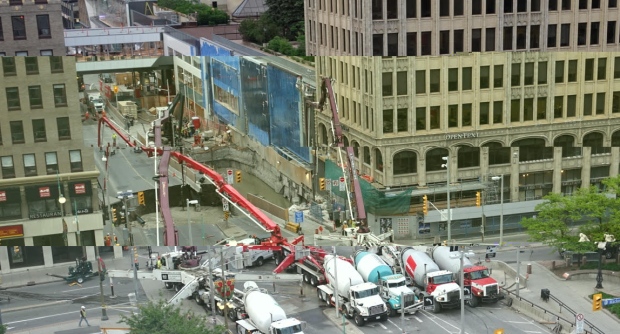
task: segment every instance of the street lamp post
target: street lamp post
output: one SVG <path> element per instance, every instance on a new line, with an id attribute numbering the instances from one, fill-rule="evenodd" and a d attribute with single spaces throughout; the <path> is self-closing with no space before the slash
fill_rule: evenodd
<path id="1" fill-rule="evenodd" d="M 106 275 L 102 271 L 101 261 L 99 253 L 99 247 L 95 245 L 95 253 L 98 264 L 98 272 L 100 280 L 99 279 L 100 294 L 100 298 L 102 313 L 101 320 L 104 321 L 108 320 L 107 312 L 105 304 L 103 288 L 103 281 L 104 277 L 101 275 Z"/>
<path id="2" fill-rule="evenodd" d="M 603 282 L 602 267 L 602 262 L 604 251 L 604 249 L 599 249 L 601 248 L 597 249 L 599 255 L 598 268 L 596 280 L 597 283 L 595 287 L 597 289 L 603 289 L 602 282 Z"/>
<path id="3" fill-rule="evenodd" d="M 451 211 L 450 206 L 451 208 L 450 201 L 450 181 L 451 183 L 450 175 L 449 156 L 446 156 L 441 159 L 447 163 L 441 165 L 441 167 L 446 168 L 447 174 L 447 229 L 447 235 L 448 241 L 450 244 L 452 239 L 451 236 Z"/>
<path id="4" fill-rule="evenodd" d="M 67 245 L 68 247 L 67 233 L 68 233 L 65 221 L 64 220 L 64 205 L 66 202 L 66 198 L 62 195 L 64 194 L 60 193 L 58 201 L 60 205 L 61 215 L 62 222 L 63 226 L 63 235 L 66 247 Z"/>
<path id="5" fill-rule="evenodd" d="M 128 210 L 127 200 L 133 198 L 133 192 L 132 190 L 128 190 L 124 192 L 119 191 L 118 193 L 117 191 L 117 198 L 122 200 L 123 202 L 124 209 L 125 223 L 125 227 L 128 231 L 129 237 L 129 242 L 128 246 L 132 246 L 134 245 L 131 225 L 129 221 Z"/>
<path id="6" fill-rule="evenodd" d="M 465 317 L 464 313 L 465 309 L 464 305 L 465 295 L 464 290 L 465 292 L 464 285 L 464 256 L 470 257 L 476 255 L 470 251 L 467 254 L 462 251 L 457 252 L 453 252 L 450 254 L 450 258 L 455 259 L 457 258 L 460 259 L 460 270 L 459 277 L 461 294 L 460 303 L 461 312 L 460 327 L 460 334 L 465 334 Z"/>
<path id="7" fill-rule="evenodd" d="M 495 181 L 500 180 L 501 187 L 500 188 L 500 228 L 499 242 L 500 248 L 503 244 L 503 221 L 504 199 L 504 176 L 503 174 L 500 176 L 495 176 L 491 179 Z"/>

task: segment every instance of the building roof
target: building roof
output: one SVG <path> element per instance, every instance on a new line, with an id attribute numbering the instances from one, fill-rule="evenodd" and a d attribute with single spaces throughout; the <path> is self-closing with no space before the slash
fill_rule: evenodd
<path id="1" fill-rule="evenodd" d="M 245 0 L 233 11 L 232 16 L 237 18 L 252 17 L 258 17 L 267 10 L 267 7 L 264 0 Z"/>

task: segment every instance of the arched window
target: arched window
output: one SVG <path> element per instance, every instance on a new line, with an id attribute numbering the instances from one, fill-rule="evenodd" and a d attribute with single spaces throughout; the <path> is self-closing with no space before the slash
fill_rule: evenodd
<path id="1" fill-rule="evenodd" d="M 415 152 L 411 151 L 401 151 L 394 155 L 393 162 L 394 167 L 393 172 L 394 175 L 399 175 L 406 174 L 417 173 L 417 156 Z"/>
<path id="2" fill-rule="evenodd" d="M 514 147 L 519 147 L 519 161 L 528 161 L 545 159 L 549 159 L 553 158 L 553 153 L 552 148 L 545 147 L 545 141 L 540 138 L 526 138 L 513 142 L 511 146 Z"/>
<path id="3" fill-rule="evenodd" d="M 355 158 L 358 158 L 359 160 L 359 148 L 360 146 L 358 142 L 354 141 L 353 144 L 353 149 Z"/>
<path id="4" fill-rule="evenodd" d="M 448 156 L 448 150 L 444 148 L 436 148 L 429 150 L 426 154 L 426 170 L 427 172 L 431 171 L 435 171 L 442 170 L 441 165 L 446 162 L 441 158 Z"/>
<path id="5" fill-rule="evenodd" d="M 483 145 L 483 147 L 489 147 L 488 155 L 489 165 L 493 165 L 504 164 L 510 163 L 510 147 L 503 147 L 502 143 L 496 142 L 488 142 Z"/>
<path id="6" fill-rule="evenodd" d="M 370 165 L 371 161 L 370 154 L 370 148 L 367 146 L 366 145 L 363 149 L 363 159 L 364 163 Z"/>
<path id="7" fill-rule="evenodd" d="M 620 146 L 620 129 L 612 134 L 612 147 L 616 147 Z"/>
<path id="8" fill-rule="evenodd" d="M 382 155 L 382 154 L 379 148 L 375 148 L 374 150 L 375 156 L 376 170 L 380 171 L 378 172 L 383 172 L 384 170 Z"/>
<path id="9" fill-rule="evenodd" d="M 591 153 L 594 154 L 606 153 L 610 152 L 610 148 L 603 147 L 603 134 L 598 132 L 592 132 L 583 137 L 583 147 L 591 147 Z"/>
<path id="10" fill-rule="evenodd" d="M 320 144 L 327 146 L 329 145 L 328 134 L 326 126 L 323 124 L 319 124 L 319 132 Z"/>
<path id="11" fill-rule="evenodd" d="M 479 167 L 480 165 L 480 150 L 478 147 L 464 146 L 460 146 L 458 150 L 458 168 Z"/>
<path id="12" fill-rule="evenodd" d="M 574 142 L 574 137 L 569 135 L 564 135 L 557 137 L 554 141 L 554 147 L 562 147 L 562 157 L 568 157 L 577 155 L 581 155 L 576 151 L 580 151 L 579 147 L 575 151 Z"/>

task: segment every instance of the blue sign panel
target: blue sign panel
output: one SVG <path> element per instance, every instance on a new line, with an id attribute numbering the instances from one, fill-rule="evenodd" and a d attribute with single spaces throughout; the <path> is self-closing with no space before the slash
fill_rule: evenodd
<path id="1" fill-rule="evenodd" d="M 603 306 L 606 306 L 614 304 L 620 303 L 620 298 L 614 298 L 610 299 L 603 299 L 602 302 Z"/>
<path id="2" fill-rule="evenodd" d="M 299 223 L 298 224 L 303 222 L 303 211 L 298 211 L 296 212 L 295 213 L 295 223 Z"/>

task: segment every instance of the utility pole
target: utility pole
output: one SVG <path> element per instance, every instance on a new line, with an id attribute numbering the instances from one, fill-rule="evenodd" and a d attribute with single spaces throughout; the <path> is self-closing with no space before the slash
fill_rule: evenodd
<path id="1" fill-rule="evenodd" d="M 223 308 L 224 318 L 225 324 L 225 328 L 228 328 L 228 309 L 227 304 L 228 301 L 224 292 L 224 290 L 222 290 L 222 294 L 221 296 L 224 303 Z M 220 249 L 221 263 L 221 272 L 222 282 L 225 286 L 226 282 L 225 271 L 224 252 L 224 249 L 222 248 Z"/>
<path id="2" fill-rule="evenodd" d="M 135 292 L 136 302 L 137 304 L 138 296 L 138 277 L 137 272 L 138 262 L 138 258 L 137 247 L 134 246 L 133 248 L 134 254 L 133 273 L 134 271 L 134 288 Z"/>
<path id="3" fill-rule="evenodd" d="M 209 291 L 210 291 L 209 295 L 211 307 L 211 311 L 213 324 L 215 327 L 216 323 L 216 315 L 215 311 L 216 309 L 214 295 L 215 291 L 213 283 L 213 276 L 212 271 L 213 261 L 214 257 L 210 256 L 210 251 L 214 248 L 210 247 L 209 246 L 208 253 L 209 262 L 208 264 L 209 286 Z"/>
<path id="4" fill-rule="evenodd" d="M 105 273 L 102 272 L 101 261 L 99 253 L 99 247 L 95 245 L 95 253 L 98 265 L 98 272 L 100 280 L 99 281 L 100 293 L 100 297 L 101 307 L 102 313 L 101 320 L 104 321 L 108 320 L 107 312 L 104 298 L 103 283 L 104 278 Z"/>
<path id="5" fill-rule="evenodd" d="M 336 289 L 335 294 L 334 298 L 335 298 L 336 318 L 340 317 L 339 316 L 339 305 L 338 284 L 338 273 L 336 263 L 337 265 L 337 255 L 336 248 L 337 247 L 333 246 L 334 260 L 334 265 L 335 291 Z"/>

